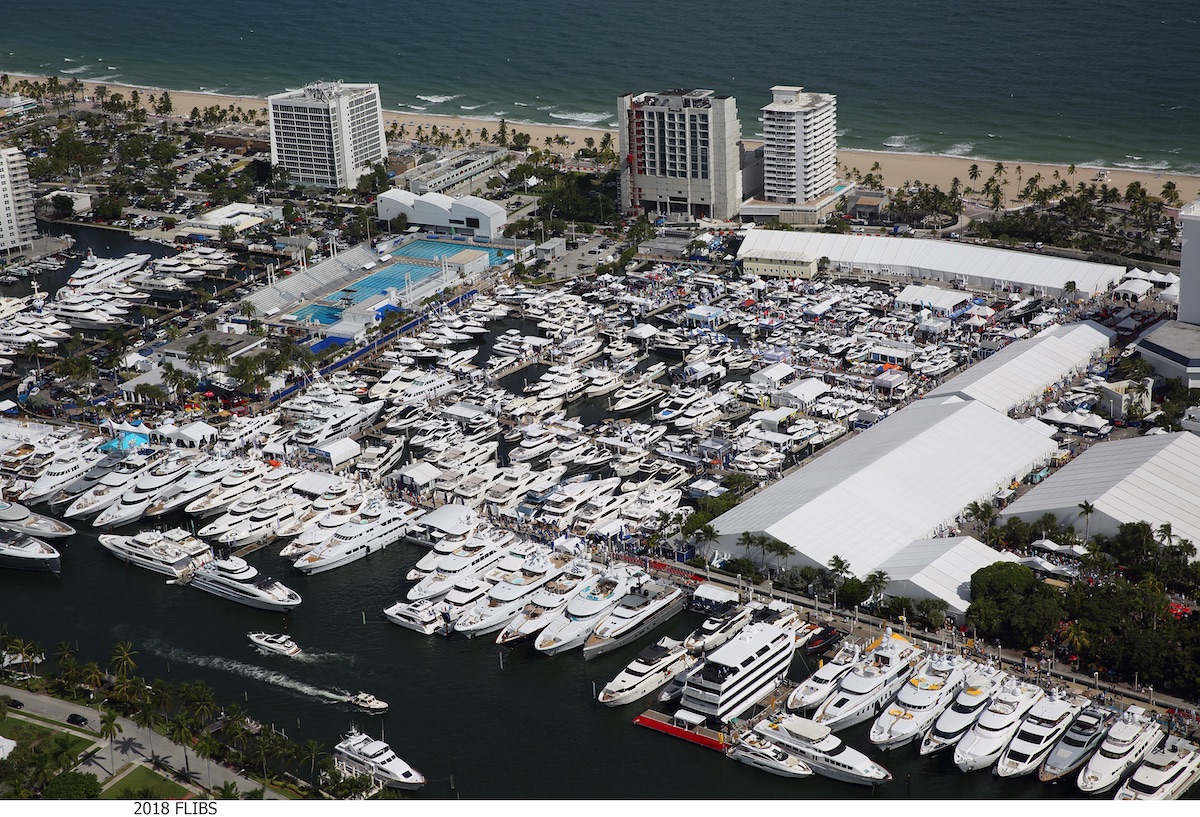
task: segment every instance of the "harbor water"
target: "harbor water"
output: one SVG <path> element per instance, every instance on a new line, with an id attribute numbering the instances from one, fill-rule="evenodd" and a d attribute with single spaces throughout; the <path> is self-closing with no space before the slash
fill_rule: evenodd
<path id="1" fill-rule="evenodd" d="M 1193 66 L 1200 55 L 1200 13 L 1193 4 L 1154 0 L 1133 4 L 1120 0 L 1051 4 L 1029 0 L 964 6 L 939 0 L 865 6 L 819 3 L 741 8 L 714 0 L 695 0 L 680 8 L 630 1 L 530 0 L 515 6 L 469 3 L 448 10 L 411 0 L 294 0 L 283 15 L 272 0 L 212 0 L 199 12 L 183 6 L 148 9 L 139 0 L 115 0 L 102 4 L 65 0 L 51 13 L 34 0 L 7 0 L 0 32 L 0 69 L 98 81 L 261 96 L 322 79 L 380 83 L 385 108 L 403 111 L 568 125 L 615 127 L 615 98 L 622 93 L 697 86 L 737 97 L 744 135 L 757 133 L 758 109 L 769 102 L 771 85 L 795 85 L 837 95 L 842 148 L 937 153 L 1013 162 L 1038 161 L 1200 173 L 1200 106 Z"/>

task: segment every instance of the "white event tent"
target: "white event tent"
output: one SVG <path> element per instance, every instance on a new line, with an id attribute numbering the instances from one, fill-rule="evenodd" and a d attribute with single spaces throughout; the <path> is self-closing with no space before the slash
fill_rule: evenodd
<path id="1" fill-rule="evenodd" d="M 1017 557 L 1010 553 L 995 550 L 971 536 L 948 537 L 913 541 L 879 566 L 891 578 L 884 594 L 895 597 L 934 598 L 945 601 L 948 606 L 948 614 L 962 624 L 970 601 L 970 578 L 977 570 L 1002 561 L 1016 561 Z"/>

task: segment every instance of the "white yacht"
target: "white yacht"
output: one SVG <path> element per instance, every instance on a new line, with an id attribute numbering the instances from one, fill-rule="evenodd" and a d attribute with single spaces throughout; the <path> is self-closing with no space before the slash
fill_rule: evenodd
<path id="1" fill-rule="evenodd" d="M 294 520 L 308 504 L 308 500 L 289 491 L 265 496 L 251 514 L 236 525 L 222 538 L 222 542 L 238 547 L 256 543 L 275 537 L 280 527 Z"/>
<path id="2" fill-rule="evenodd" d="M 863 645 L 854 640 L 842 643 L 833 658 L 819 666 L 817 670 L 791 692 L 786 703 L 787 710 L 802 712 L 816 709 L 837 689 L 842 678 L 853 669 L 863 656 Z"/>
<path id="3" fill-rule="evenodd" d="M 589 660 L 627 644 L 647 633 L 683 610 L 685 599 L 682 588 L 666 581 L 652 580 L 631 587 L 606 616 L 598 621 L 586 639 L 583 646 L 584 659 Z"/>
<path id="4" fill-rule="evenodd" d="M 1089 794 L 1097 794 L 1110 790 L 1157 746 L 1165 734 L 1165 729 L 1142 707 L 1131 704 L 1111 728 L 1098 750 L 1088 761 L 1077 777 L 1077 784 L 1080 790 Z"/>
<path id="5" fill-rule="evenodd" d="M 126 524 L 140 519 L 156 496 L 171 485 L 185 477 L 197 459 L 204 455 L 194 454 L 180 454 L 173 452 L 139 477 L 122 495 L 120 499 L 104 509 L 92 523 L 96 527 L 114 527 Z"/>
<path id="6" fill-rule="evenodd" d="M 753 610 L 746 606 L 733 605 L 725 607 L 709 617 L 685 639 L 684 644 L 691 653 L 705 653 L 717 648 L 734 636 L 750 621 Z"/>
<path id="7" fill-rule="evenodd" d="M 870 738 L 872 743 L 885 749 L 893 749 L 920 739 L 938 717 L 965 687 L 967 673 L 971 665 L 969 660 L 952 653 L 939 653 L 926 658 L 899 692 L 892 704 L 880 714 L 871 727 Z"/>
<path id="8" fill-rule="evenodd" d="M 486 578 L 476 577 L 465 577 L 454 582 L 449 591 L 440 598 L 438 604 L 439 614 L 442 620 L 441 626 L 435 628 L 434 633 L 445 636 L 450 636 L 458 619 L 479 602 L 484 599 L 493 585 Z"/>
<path id="9" fill-rule="evenodd" d="M 957 744 L 985 710 L 1003 683 L 1009 678 L 1009 674 L 990 663 L 976 666 L 968 675 L 966 685 L 951 705 L 939 715 L 932 729 L 923 736 L 919 751 L 921 755 L 930 755 Z"/>
<path id="10" fill-rule="evenodd" d="M 785 675 L 795 650 L 794 630 L 763 623 L 751 623 L 724 645 L 712 652 L 698 670 L 689 676 L 682 692 L 681 703 L 684 708 L 724 723 L 739 716 L 778 686 Z"/>
<path id="11" fill-rule="evenodd" d="M 42 500 L 59 490 L 79 480 L 95 465 L 106 456 L 92 447 L 88 447 L 65 452 L 53 461 L 46 469 L 19 497 L 22 501 L 35 502 Z"/>
<path id="12" fill-rule="evenodd" d="M 230 461 L 213 458 L 207 458 L 195 464 L 190 472 L 178 481 L 169 485 L 161 490 L 145 509 L 144 515 L 148 517 L 158 516 L 183 507 L 205 494 L 221 481 L 234 465 Z"/>
<path id="13" fill-rule="evenodd" d="M 41 540 L 12 530 L 0 529 L 0 568 L 59 573 L 61 569 L 60 551 Z"/>
<path id="14" fill-rule="evenodd" d="M 353 730 L 334 749 L 335 762 L 343 766 L 353 775 L 367 775 L 383 786 L 401 789 L 418 789 L 426 783 L 425 777 L 396 755 L 387 743 Z"/>
<path id="15" fill-rule="evenodd" d="M 535 470 L 527 463 L 517 462 L 500 469 L 501 474 L 485 492 L 485 503 L 496 512 L 515 506 L 526 494 L 545 481 L 544 474 L 553 473 L 556 481 L 566 472 L 565 466 L 560 466 L 550 472 Z"/>
<path id="16" fill-rule="evenodd" d="M 680 641 L 664 637 L 654 644 L 643 649 L 613 680 L 606 684 L 598 696 L 598 702 L 610 707 L 630 703 L 653 692 L 693 666 L 699 659 L 690 654 Z"/>
<path id="17" fill-rule="evenodd" d="M 584 504 L 596 497 L 611 493 L 616 490 L 620 483 L 620 479 L 616 477 L 605 479 L 567 482 L 560 485 L 544 502 L 534 517 L 535 521 L 550 525 L 560 531 L 569 530 L 576 514 Z"/>
<path id="18" fill-rule="evenodd" d="M 1054 691 L 1035 705 L 1021 725 L 1016 734 L 1004 749 L 997 762 L 995 773 L 1000 777 L 1017 777 L 1032 773 L 1039 767 L 1059 740 L 1064 736 L 1074 720 L 1088 703 L 1086 699 L 1077 695 L 1068 695 L 1058 690 Z"/>
<path id="19" fill-rule="evenodd" d="M 449 623 L 444 615 L 445 605 L 442 601 L 433 599 L 424 599 L 414 602 L 398 601 L 382 611 L 388 620 L 402 627 L 427 635 L 432 634 Z"/>
<path id="20" fill-rule="evenodd" d="M 345 503 L 323 511 L 314 507 L 310 509 L 314 516 L 306 520 L 301 517 L 280 529 L 278 534 L 281 538 L 291 536 L 296 537 L 279 552 L 281 557 L 295 559 L 330 541 L 340 528 L 360 511 L 366 503 L 379 499 L 375 494 L 369 495 L 358 495 L 348 498 Z"/>
<path id="21" fill-rule="evenodd" d="M 230 556 L 215 559 L 197 568 L 193 574 L 190 584 L 200 590 L 249 606 L 261 609 L 286 612 L 302 603 L 300 596 L 282 584 L 268 577 L 261 577 L 257 570 L 240 557 Z"/>
<path id="22" fill-rule="evenodd" d="M 549 622 L 542 629 L 535 643 L 535 649 L 548 655 L 554 655 L 582 645 L 593 629 L 624 596 L 630 588 L 649 580 L 649 576 L 642 570 L 620 563 L 612 563 L 599 575 L 595 577 Z"/>
<path id="23" fill-rule="evenodd" d="M 387 547 L 402 538 L 410 529 L 422 512 L 408 503 L 372 500 L 340 527 L 329 541 L 297 559 L 293 566 L 302 572 L 309 574 L 319 573 L 349 564 Z"/>
<path id="24" fill-rule="evenodd" d="M 528 601 L 496 637 L 495 643 L 502 645 L 515 643 L 539 634 L 549 622 L 555 619 L 559 612 L 589 584 L 588 580 L 599 571 L 598 566 L 578 557 L 572 561 L 557 578 L 541 587 L 531 595 Z"/>
<path id="25" fill-rule="evenodd" d="M 356 475 L 376 482 L 385 476 L 398 464 L 406 450 L 406 440 L 402 437 L 396 437 L 386 440 L 382 440 L 375 444 L 367 446 L 359 460 L 355 465 Z"/>
<path id="26" fill-rule="evenodd" d="M 292 444 L 303 449 L 326 444 L 361 432 L 373 424 L 384 407 L 383 399 L 363 404 L 354 404 L 342 407 L 321 409 L 300 422 L 292 439 Z"/>
<path id="27" fill-rule="evenodd" d="M 753 732 L 743 733 L 739 740 L 726 752 L 729 757 L 750 766 L 777 776 L 799 778 L 811 776 L 812 770 L 799 756 L 787 751 L 777 744 Z"/>
<path id="28" fill-rule="evenodd" d="M 753 729 L 756 733 L 792 753 L 808 764 L 815 773 L 848 783 L 872 786 L 892 780 L 892 776 L 887 770 L 872 761 L 857 750 L 845 744 L 826 726 L 795 715 L 786 715 L 779 718 L 759 721 Z"/>
<path id="29" fill-rule="evenodd" d="M 229 535 L 243 522 L 249 519 L 263 502 L 271 496 L 261 489 L 257 488 L 245 494 L 226 511 L 214 520 L 197 531 L 197 535 L 206 539 L 216 539 L 224 542 Z M 231 538 L 229 544 L 234 544 Z"/>
<path id="30" fill-rule="evenodd" d="M 661 398 L 662 391 L 645 384 L 640 384 L 625 388 L 615 393 L 612 399 L 610 411 L 617 414 L 629 414 L 643 409 L 651 405 L 657 400 Z"/>
<path id="31" fill-rule="evenodd" d="M 0 500 L 0 527 L 20 533 L 43 538 L 62 538 L 74 535 L 76 531 L 73 527 L 56 519 L 32 512 L 24 505 Z"/>
<path id="32" fill-rule="evenodd" d="M 1046 696 L 1045 690 L 1038 686 L 1009 678 L 1001 687 L 988 706 L 955 746 L 954 761 L 961 771 L 968 772 L 991 767 L 1020 727 L 1023 720 L 1036 704 Z"/>
<path id="33" fill-rule="evenodd" d="M 147 457 L 136 454 L 128 457 L 100 480 L 97 484 L 74 500 L 63 513 L 68 519 L 98 513 L 117 501 L 140 477 L 151 469 L 157 460 L 155 456 Z"/>
<path id="34" fill-rule="evenodd" d="M 453 551 L 442 558 L 434 570 L 407 591 L 407 600 L 435 599 L 445 595 L 457 581 L 481 575 L 504 557 L 507 551 L 504 544 L 492 537 L 479 536 L 468 538 Z"/>
<path id="35" fill-rule="evenodd" d="M 1200 746 L 1182 736 L 1169 735 L 1163 745 L 1151 752 L 1141 763 L 1115 796 L 1114 800 L 1151 800 L 1170 801 L 1178 799 L 1200 778 Z"/>
<path id="36" fill-rule="evenodd" d="M 233 465 L 217 484 L 185 505 L 183 510 L 190 515 L 203 517 L 222 513 L 241 498 L 246 493 L 256 487 L 266 474 L 267 467 L 262 463 L 250 460 L 242 460 Z"/>
<path id="37" fill-rule="evenodd" d="M 924 651 L 900 634 L 892 632 L 889 627 L 882 642 L 843 677 L 837 689 L 817 710 L 813 721 L 825 724 L 836 731 L 870 719 L 880 712 L 911 676 Z"/>
<path id="38" fill-rule="evenodd" d="M 1038 777 L 1041 782 L 1050 782 L 1075 772 L 1086 763 L 1091 754 L 1097 749 L 1118 717 L 1118 712 L 1099 705 L 1091 705 L 1084 710 L 1046 756 L 1039 770 Z"/>
<path id="39" fill-rule="evenodd" d="M 152 259 L 149 254 L 130 253 L 118 259 L 107 259 L 96 257 L 89 251 L 87 257 L 82 261 L 79 268 L 66 281 L 67 286 L 76 287 L 88 285 L 98 285 L 113 279 L 122 279 L 142 269 Z"/>
<path id="40" fill-rule="evenodd" d="M 488 592 L 486 597 L 455 621 L 455 632 L 470 638 L 491 633 L 501 629 L 509 623 L 528 602 L 533 593 L 556 578 L 565 570 L 572 560 L 568 554 L 557 552 L 548 552 L 540 547 L 526 559 L 518 569 L 502 577 Z"/>
<path id="41" fill-rule="evenodd" d="M 132 536 L 103 534 L 98 537 L 100 544 L 123 562 L 177 578 L 183 578 L 213 559 L 213 553 L 208 545 L 185 530 L 177 528 L 165 531 L 147 530 Z"/>

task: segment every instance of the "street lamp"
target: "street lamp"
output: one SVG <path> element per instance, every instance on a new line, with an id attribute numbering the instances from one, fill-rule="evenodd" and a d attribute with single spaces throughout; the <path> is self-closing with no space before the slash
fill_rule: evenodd
<path id="1" fill-rule="evenodd" d="M 1154 706 L 1153 697 L 1153 693 L 1154 689 L 1152 685 L 1148 685 L 1147 690 L 1149 694 L 1149 706 L 1152 707 Z"/>
<path id="2" fill-rule="evenodd" d="M 1099 688 L 1098 679 L 1098 671 L 1093 673 L 1095 681 L 1095 687 L 1098 691 Z"/>

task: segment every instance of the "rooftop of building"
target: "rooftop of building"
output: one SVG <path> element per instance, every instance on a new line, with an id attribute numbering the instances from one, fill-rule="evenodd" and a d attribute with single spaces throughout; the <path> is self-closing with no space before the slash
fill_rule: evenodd
<path id="1" fill-rule="evenodd" d="M 1158 349 L 1169 351 L 1190 361 L 1200 361 L 1200 326 L 1179 321 L 1165 321 L 1139 340 L 1139 346 L 1151 351 Z"/>
<path id="2" fill-rule="evenodd" d="M 303 101 L 307 100 L 327 102 L 342 96 L 353 96 L 369 90 L 377 90 L 377 85 L 366 83 L 348 83 L 339 81 L 322 81 L 311 83 L 299 89 L 292 89 L 268 96 L 269 101 Z"/>

